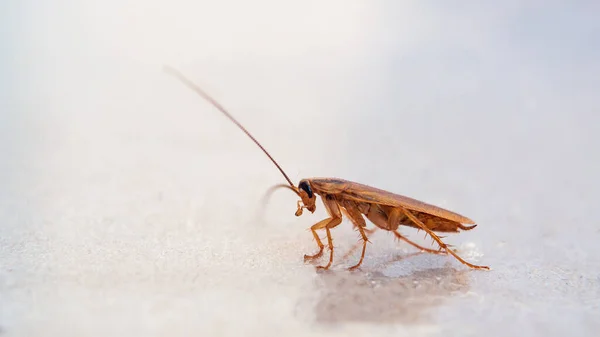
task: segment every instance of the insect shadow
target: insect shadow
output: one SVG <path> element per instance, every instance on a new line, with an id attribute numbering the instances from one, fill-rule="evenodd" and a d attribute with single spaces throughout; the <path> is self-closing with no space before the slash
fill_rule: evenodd
<path id="1" fill-rule="evenodd" d="M 317 283 L 318 293 L 317 298 L 313 298 L 315 319 L 317 323 L 326 325 L 350 322 L 415 324 L 428 322 L 432 319 L 430 312 L 436 307 L 441 305 L 450 298 L 467 292 L 470 288 L 468 270 L 459 270 L 447 267 L 419 270 L 396 277 L 390 277 L 379 271 L 345 273 L 337 271 L 329 271 L 318 274 Z M 390 261 L 384 264 L 389 265 L 404 258 L 423 253 L 412 253 Z"/>

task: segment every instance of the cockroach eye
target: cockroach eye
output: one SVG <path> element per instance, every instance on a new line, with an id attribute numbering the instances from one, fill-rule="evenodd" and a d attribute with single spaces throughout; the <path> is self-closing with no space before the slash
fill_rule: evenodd
<path id="1" fill-rule="evenodd" d="M 309 184 L 305 181 L 303 181 L 299 184 L 299 188 L 306 192 L 309 198 L 311 198 L 313 197 L 313 193 L 311 188 Z"/>

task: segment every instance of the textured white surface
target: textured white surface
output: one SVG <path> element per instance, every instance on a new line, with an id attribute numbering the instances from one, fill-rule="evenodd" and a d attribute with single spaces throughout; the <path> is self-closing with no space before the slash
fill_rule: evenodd
<path id="1" fill-rule="evenodd" d="M 1 13 L 6 50 L 1 54 L 2 79 L 0 123 L 0 335 L 13 336 L 241 336 L 384 336 L 391 335 L 592 336 L 600 329 L 600 217 L 596 214 L 600 193 L 600 129 L 600 66 L 598 6 L 504 3 L 495 7 L 473 3 L 443 7 L 407 2 L 401 4 L 342 1 L 306 1 L 293 5 L 275 1 L 132 1 L 3 2 Z M 337 176 L 369 184 L 437 204 L 473 218 L 480 225 L 476 230 L 448 238 L 466 259 L 493 267 L 491 272 L 470 271 L 450 258 L 420 254 L 380 232 L 373 237 L 361 272 L 349 273 L 342 270 L 358 258 L 341 259 L 357 240 L 347 221 L 333 231 L 337 263 L 331 273 L 318 273 L 301 258 L 317 249 L 307 228 L 325 215 L 320 203 L 316 214 L 294 218 L 296 196 L 280 190 L 263 206 L 261 199 L 269 186 L 284 181 L 265 156 L 221 114 L 160 70 L 163 63 L 173 64 L 216 96 L 272 153 L 295 181 L 309 176 Z M 404 233 L 419 240 L 421 235 L 409 228 Z"/>

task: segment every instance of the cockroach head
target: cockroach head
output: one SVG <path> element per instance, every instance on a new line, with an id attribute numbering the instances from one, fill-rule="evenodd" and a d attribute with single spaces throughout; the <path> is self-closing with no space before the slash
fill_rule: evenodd
<path id="1" fill-rule="evenodd" d="M 303 212 L 303 208 L 308 209 L 313 214 L 316 208 L 315 202 L 316 197 L 313 191 L 309 180 L 304 179 L 299 182 L 298 187 L 297 193 L 301 199 L 298 204 L 298 208 L 295 214 L 296 216 L 300 216 Z M 302 204 L 304 205 L 300 205 L 300 201 Z"/>

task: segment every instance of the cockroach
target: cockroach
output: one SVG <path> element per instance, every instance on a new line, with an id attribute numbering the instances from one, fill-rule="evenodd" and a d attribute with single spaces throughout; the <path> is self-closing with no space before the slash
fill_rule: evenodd
<path id="1" fill-rule="evenodd" d="M 264 147 L 220 104 L 203 90 L 185 77 L 177 70 L 169 66 L 164 66 L 164 71 L 174 76 L 218 109 L 244 132 L 269 158 L 287 180 L 288 184 L 277 184 L 274 188 L 282 187 L 290 189 L 301 199 L 297 201 L 296 217 L 302 215 L 304 209 L 315 213 L 317 196 L 320 196 L 329 217 L 318 222 L 310 228 L 318 247 L 318 253 L 311 255 L 304 255 L 304 262 L 322 257 L 325 246 L 316 231 L 325 229 L 329 251 L 329 264 L 316 268 L 327 270 L 333 264 L 334 249 L 332 241 L 331 229 L 341 224 L 343 215 L 349 218 L 360 234 L 362 241 L 362 254 L 357 264 L 348 269 L 355 270 L 363 263 L 368 239 L 365 217 L 378 228 L 391 232 L 398 238 L 423 251 L 436 254 L 450 254 L 463 264 L 475 269 L 489 269 L 489 267 L 471 264 L 463 259 L 451 249 L 434 232 L 450 233 L 473 229 L 477 226 L 473 220 L 451 211 L 414 199 L 362 184 L 338 178 L 323 178 L 319 177 L 303 179 L 295 186 L 285 172 Z M 436 250 L 425 248 L 411 241 L 398 232 L 399 225 L 411 227 L 425 231 L 440 248 Z"/>

